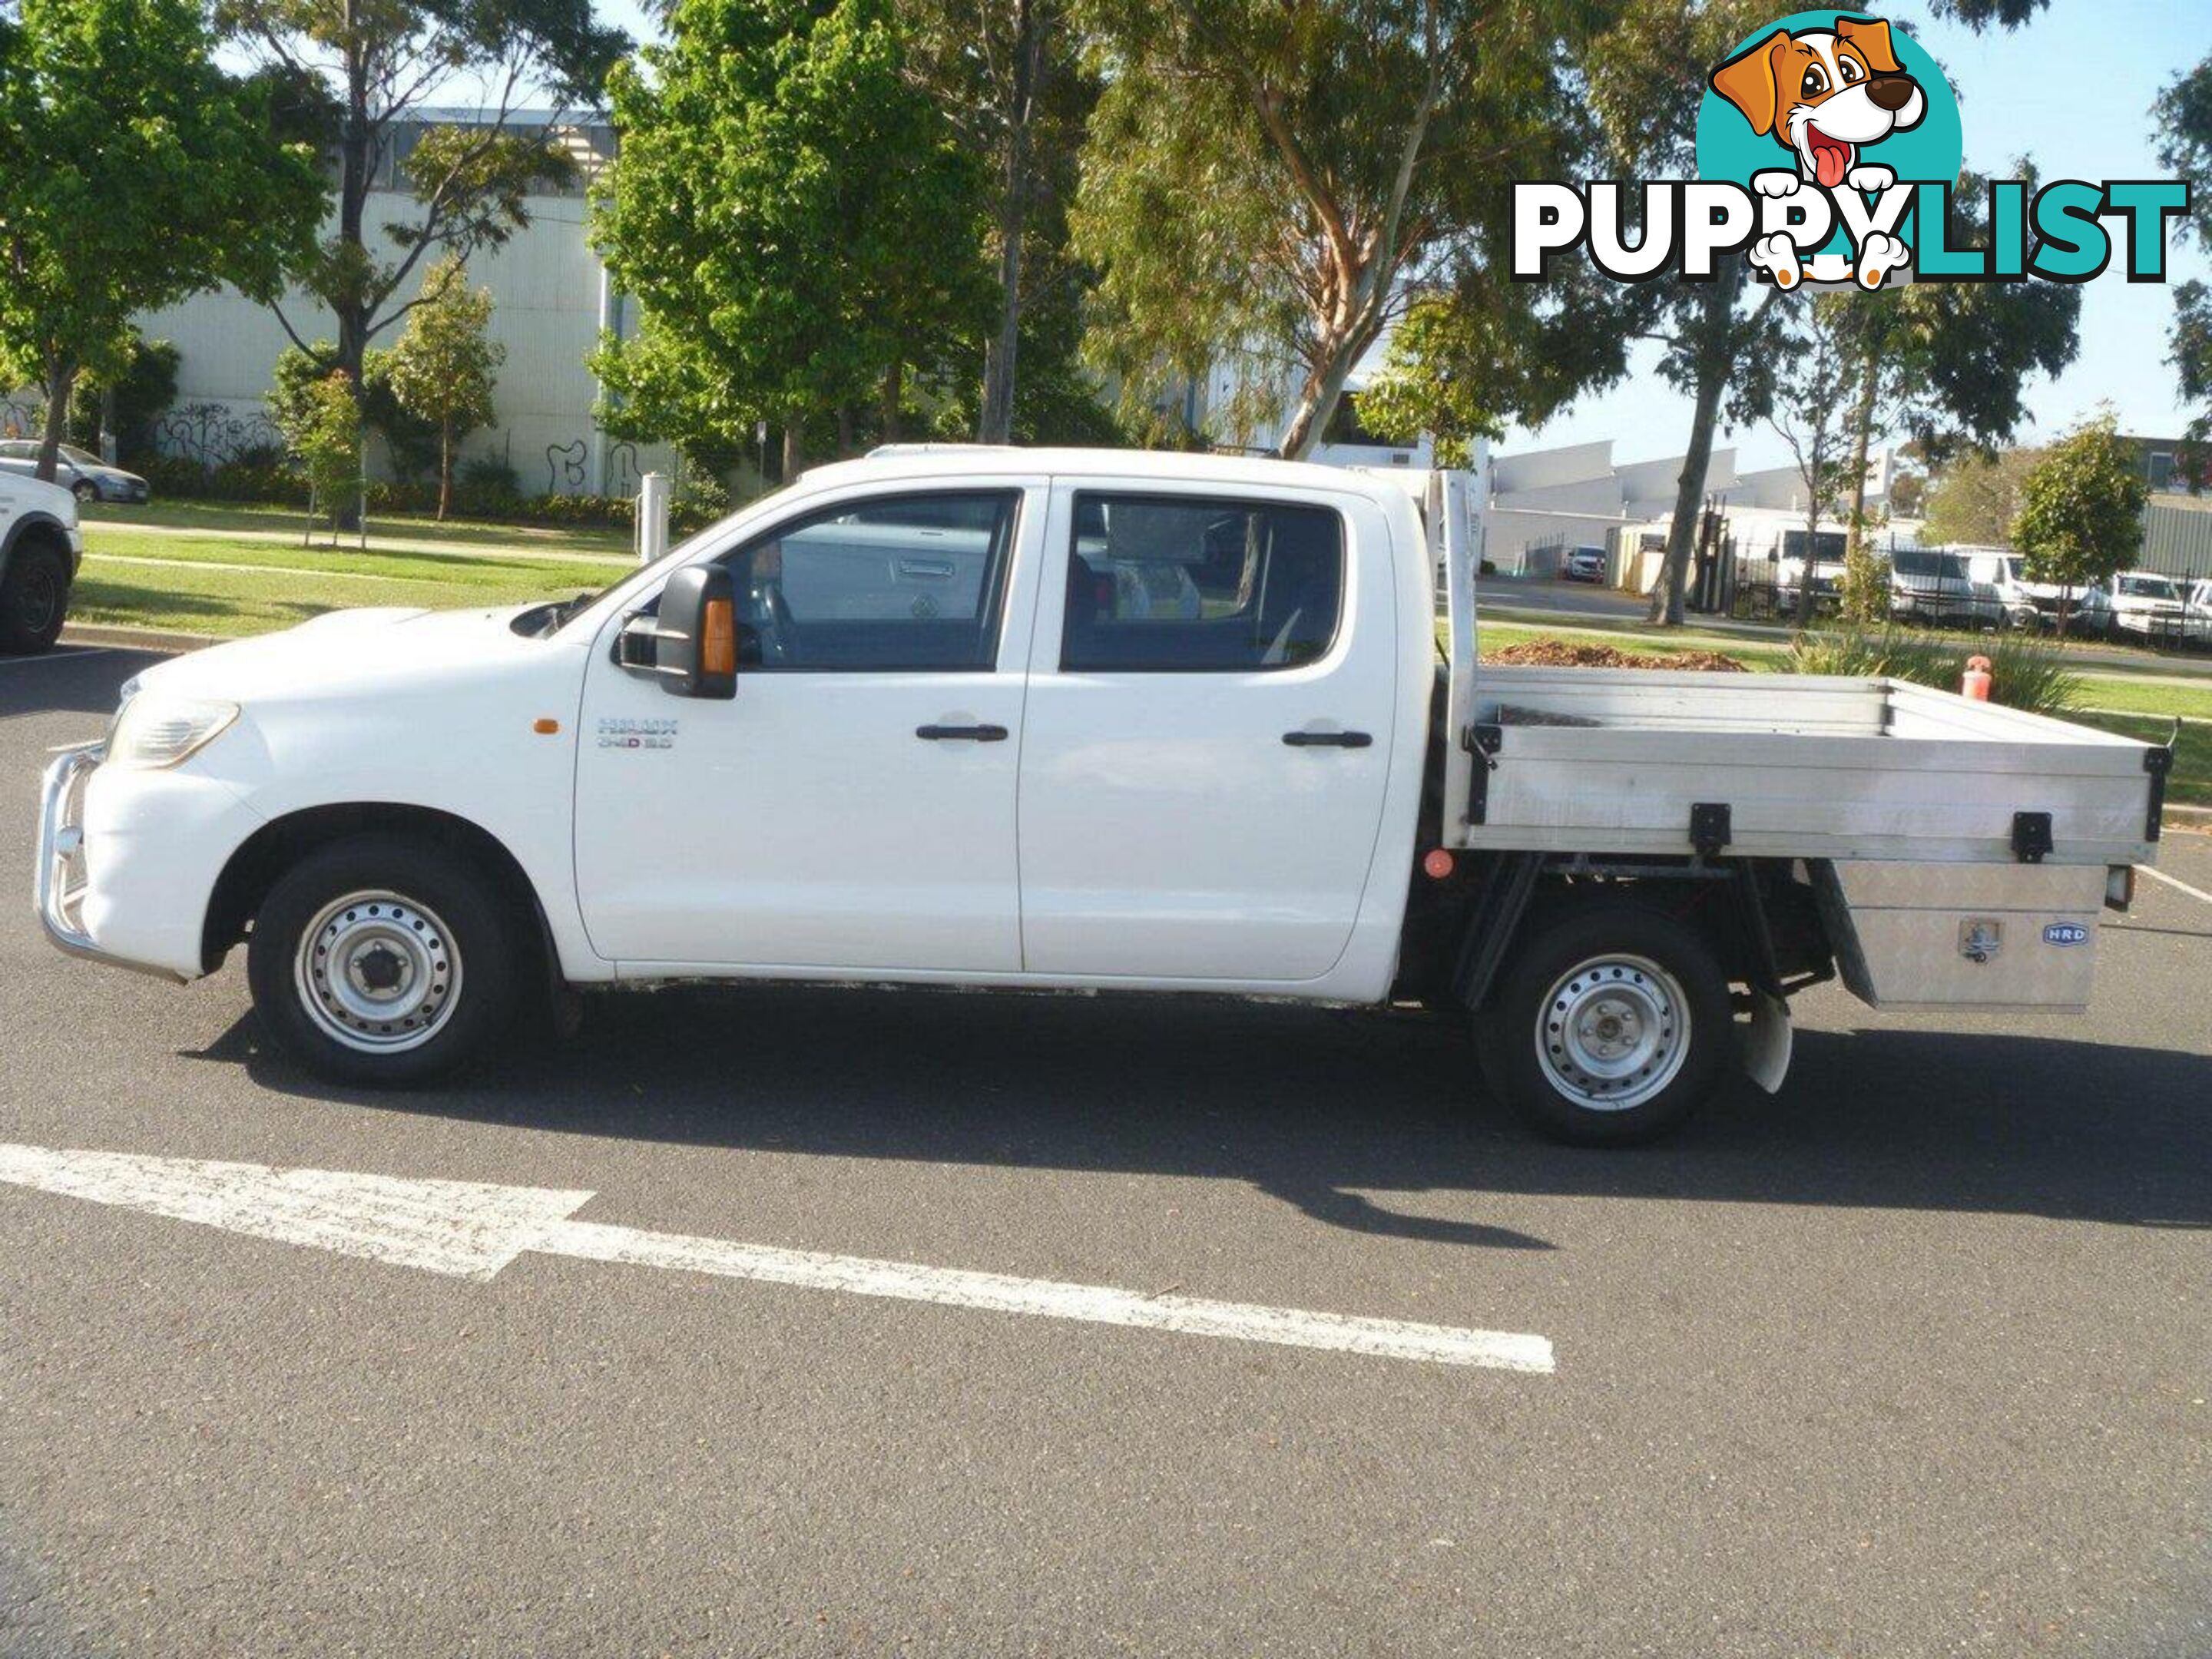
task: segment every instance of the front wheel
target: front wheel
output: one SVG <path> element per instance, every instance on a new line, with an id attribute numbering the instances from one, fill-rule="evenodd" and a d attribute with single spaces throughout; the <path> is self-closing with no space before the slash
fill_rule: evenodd
<path id="1" fill-rule="evenodd" d="M 1580 1146 L 1620 1146 L 1649 1140 L 1675 1128 L 1717 1089 L 1735 1044 L 1733 1015 L 1726 976 L 1701 936 L 1675 918 L 1629 902 L 1607 900 L 1531 918 L 1532 927 L 1507 967 L 1492 1005 L 1477 1019 L 1483 1071 L 1493 1091 L 1549 1137 Z"/>
<path id="2" fill-rule="evenodd" d="M 62 629 L 67 611 L 70 583 L 69 566 L 61 553 L 41 541 L 19 546 L 7 563 L 4 580 L 0 580 L 0 652 L 27 654 L 44 652 L 53 645 Z"/>
<path id="3" fill-rule="evenodd" d="M 521 928 L 483 871 L 434 841 L 399 836 L 362 836 L 313 852 L 279 878 L 260 907 L 249 941 L 248 971 L 256 1007 L 264 1026 L 289 1055 L 320 1076 L 347 1083 L 401 1088 L 423 1083 L 487 1052 L 504 1032 L 514 1011 L 525 946 Z"/>

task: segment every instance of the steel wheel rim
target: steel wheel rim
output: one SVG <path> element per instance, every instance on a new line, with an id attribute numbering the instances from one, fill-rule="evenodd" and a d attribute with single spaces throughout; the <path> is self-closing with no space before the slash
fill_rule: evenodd
<path id="1" fill-rule="evenodd" d="M 27 574 L 17 600 L 18 622 L 26 632 L 34 635 L 43 634 L 52 623 L 58 598 L 58 586 L 52 573 L 43 563 L 36 563 Z"/>
<path id="2" fill-rule="evenodd" d="M 1614 953 L 1580 963 L 1559 977 L 1539 1007 L 1534 1037 L 1540 1069 L 1553 1089 L 1577 1106 L 1604 1112 L 1625 1111 L 1643 1104 L 1663 1091 L 1679 1074 L 1690 1050 L 1691 1019 L 1686 997 L 1677 978 L 1650 958 Z"/>
<path id="3" fill-rule="evenodd" d="M 449 930 L 435 912 L 410 898 L 384 890 L 349 894 L 325 907 L 301 934 L 295 952 L 295 981 L 301 1005 L 319 1030 L 343 1046 L 362 1053 L 389 1054 L 419 1048 L 447 1024 L 461 993 L 463 960 Z"/>

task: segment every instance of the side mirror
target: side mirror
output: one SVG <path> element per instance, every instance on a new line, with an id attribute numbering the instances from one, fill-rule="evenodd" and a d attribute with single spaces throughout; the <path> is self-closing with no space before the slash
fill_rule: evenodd
<path id="1" fill-rule="evenodd" d="M 658 676 L 664 690 L 673 696 L 719 700 L 732 699 L 736 691 L 737 633 L 734 592 L 730 572 L 717 564 L 688 566 L 672 574 L 662 590 L 656 617 L 636 619 L 625 627 L 617 643 L 617 661 L 626 668 Z"/>

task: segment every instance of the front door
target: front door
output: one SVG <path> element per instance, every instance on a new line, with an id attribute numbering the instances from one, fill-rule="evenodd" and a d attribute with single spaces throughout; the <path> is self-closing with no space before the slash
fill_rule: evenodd
<path id="1" fill-rule="evenodd" d="M 1357 921 L 1379 832 L 1396 719 L 1396 623 L 1389 530 L 1373 507 L 1349 499 L 1283 494 L 1255 502 L 1189 486 L 1087 487 L 1056 491 L 1046 567 L 1046 611 L 1034 652 L 1020 788 L 1024 960 L 1032 974 L 1288 983 L 1324 976 L 1343 954 Z"/>
<path id="2" fill-rule="evenodd" d="M 1024 681 L 1020 658 L 1001 669 L 1000 637 L 1018 546 L 1041 533 L 1019 486 L 851 496 L 798 514 L 722 556 L 740 599 L 739 669 L 734 700 L 678 699 L 612 661 L 613 623 L 595 647 L 585 687 L 577 781 L 575 859 L 584 921 L 598 953 L 620 962 L 713 968 L 1009 972 L 1020 968 L 1015 805 Z M 1026 630 L 1008 648 L 1025 654 Z"/>

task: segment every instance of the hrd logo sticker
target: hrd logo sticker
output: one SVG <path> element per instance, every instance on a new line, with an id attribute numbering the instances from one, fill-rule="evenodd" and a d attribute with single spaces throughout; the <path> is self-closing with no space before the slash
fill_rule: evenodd
<path id="1" fill-rule="evenodd" d="M 2087 926 L 2073 923 L 2052 923 L 2044 928 L 2042 937 L 2046 944 L 2063 946 L 2079 945 L 2087 941 L 2091 934 Z"/>
<path id="2" fill-rule="evenodd" d="M 1510 270 L 1516 280 L 1541 280 L 1552 257 L 1582 249 L 1602 274 L 1628 283 L 1668 274 L 1709 280 L 1721 258 L 1745 257 L 1758 276 L 1784 289 L 1846 283 L 1867 290 L 1911 281 L 2085 281 L 2102 273 L 2123 248 L 2130 282 L 2165 282 L 2166 222 L 2189 211 L 2189 188 L 2184 180 L 2054 181 L 2033 191 L 2022 179 L 1990 183 L 1990 246 L 1955 246 L 1949 238 L 1951 199 L 1962 171 L 1963 140 L 1958 104 L 1941 66 L 1890 19 L 1850 12 L 1815 11 L 1791 14 L 1748 36 L 1710 71 L 1696 131 L 1698 179 L 1514 185 Z"/>

